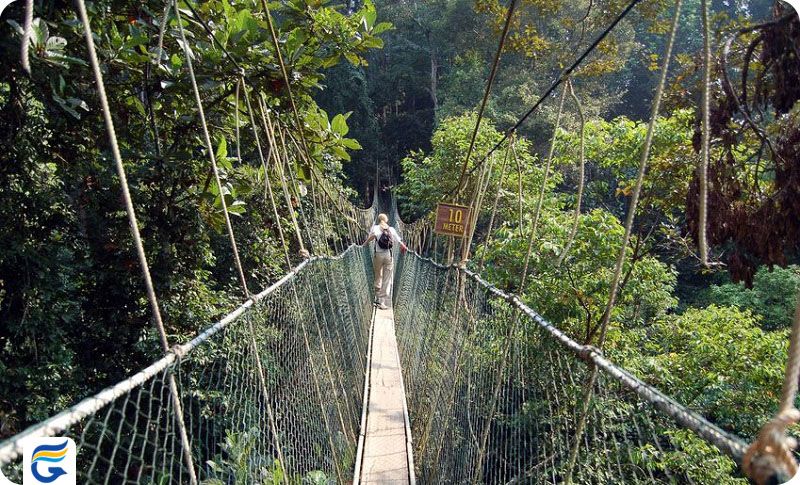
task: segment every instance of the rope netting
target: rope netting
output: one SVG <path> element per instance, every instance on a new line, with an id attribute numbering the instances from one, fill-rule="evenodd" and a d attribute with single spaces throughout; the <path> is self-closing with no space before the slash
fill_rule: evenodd
<path id="1" fill-rule="evenodd" d="M 703 483 L 699 470 L 710 465 L 686 460 L 681 448 L 688 434 L 697 434 L 709 449 L 714 447 L 738 461 L 747 446 L 742 440 L 725 432 L 601 357 L 593 348 L 577 344 L 515 298 L 496 289 L 469 271 L 437 264 L 414 254 L 400 259 L 395 292 L 396 329 L 408 399 L 418 477 L 422 483 L 559 483 L 565 480 L 580 414 L 585 383 L 594 365 L 599 371 L 572 477 L 575 483 Z M 710 450 L 709 458 L 720 455 Z M 730 461 L 731 474 L 737 467 Z"/>
<path id="2" fill-rule="evenodd" d="M 175 376 L 198 479 L 204 483 L 298 483 L 304 479 L 343 481 L 352 470 L 360 417 L 368 330 L 371 313 L 369 251 L 352 247 L 339 256 L 313 258 L 207 330 L 132 377 L 23 432 L 0 445 L 0 462 L 4 475 L 19 480 L 22 442 L 30 436 L 69 436 L 78 444 L 78 483 L 189 483 L 189 476 L 182 455 L 175 406 L 169 389 L 168 376 Z M 263 387 L 256 369 L 257 353 L 266 379 Z"/>

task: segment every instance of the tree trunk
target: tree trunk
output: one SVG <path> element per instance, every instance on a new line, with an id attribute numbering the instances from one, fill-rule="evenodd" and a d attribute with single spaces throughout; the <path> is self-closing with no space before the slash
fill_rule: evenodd
<path id="1" fill-rule="evenodd" d="M 430 65 L 431 69 L 430 78 L 430 92 L 433 105 L 434 111 L 438 110 L 437 85 L 438 78 L 437 73 L 438 67 L 436 55 L 436 49 L 431 42 L 430 53 Z M 429 35 L 429 41 L 430 39 L 430 33 Z"/>

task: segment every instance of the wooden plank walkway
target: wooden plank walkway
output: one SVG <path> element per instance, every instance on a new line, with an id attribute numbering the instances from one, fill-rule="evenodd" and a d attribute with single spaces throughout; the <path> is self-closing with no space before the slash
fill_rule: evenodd
<path id="1" fill-rule="evenodd" d="M 393 309 L 382 310 L 378 309 L 375 313 L 371 345 L 371 360 L 369 372 L 368 406 L 366 412 L 365 432 L 361 462 L 355 465 L 361 469 L 356 471 L 354 482 L 358 481 L 362 484 L 406 485 L 415 483 L 411 453 L 410 431 L 408 427 L 406 400 L 394 327 Z"/>

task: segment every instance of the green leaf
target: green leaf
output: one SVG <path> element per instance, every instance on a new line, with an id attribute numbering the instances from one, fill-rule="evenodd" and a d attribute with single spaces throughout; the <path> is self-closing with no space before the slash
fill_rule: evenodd
<path id="1" fill-rule="evenodd" d="M 393 24 L 389 22 L 380 22 L 374 27 L 372 31 L 373 35 L 377 35 L 394 28 Z"/>
<path id="2" fill-rule="evenodd" d="M 381 38 L 372 36 L 363 39 L 362 45 L 367 48 L 383 48 L 385 42 Z"/>
<path id="3" fill-rule="evenodd" d="M 343 138 L 341 141 L 342 145 L 346 147 L 347 148 L 354 150 L 358 150 L 362 149 L 362 147 L 359 142 L 355 139 L 347 138 Z"/>
<path id="4" fill-rule="evenodd" d="M 226 138 L 222 137 L 219 142 L 215 153 L 217 160 L 222 160 L 226 159 L 228 155 Z"/>
<path id="5" fill-rule="evenodd" d="M 349 130 L 345 117 L 341 114 L 337 114 L 331 122 L 331 128 L 333 132 L 341 136 L 343 136 L 347 134 Z"/>
<path id="6" fill-rule="evenodd" d="M 361 58 L 357 55 L 355 53 L 349 52 L 345 52 L 344 54 L 346 58 L 349 62 L 355 66 L 357 66 L 361 65 Z"/>

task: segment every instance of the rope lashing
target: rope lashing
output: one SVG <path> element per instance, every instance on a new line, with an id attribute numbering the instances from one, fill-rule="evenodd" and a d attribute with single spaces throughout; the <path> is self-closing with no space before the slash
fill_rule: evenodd
<path id="1" fill-rule="evenodd" d="M 759 432 L 755 441 L 748 449 L 742 460 L 742 468 L 747 476 L 759 485 L 767 485 L 787 483 L 798 473 L 798 465 L 794 457 L 794 452 L 798 444 L 796 439 L 787 435 L 787 429 L 800 421 L 800 411 L 793 408 L 782 411 L 767 423 Z"/>
<path id="2" fill-rule="evenodd" d="M 798 473 L 798 464 L 794 456 L 794 451 L 798 445 L 796 439 L 787 435 L 787 427 L 800 422 L 800 413 L 795 406 L 798 390 L 798 379 L 800 379 L 800 294 L 798 294 L 788 353 L 780 404 L 776 416 L 762 427 L 756 439 L 748 449 L 742 461 L 742 467 L 747 476 L 755 481 L 757 485 L 767 485 L 786 482 Z"/>

